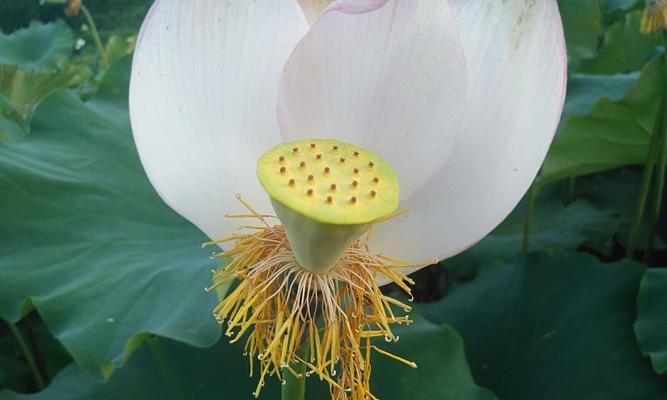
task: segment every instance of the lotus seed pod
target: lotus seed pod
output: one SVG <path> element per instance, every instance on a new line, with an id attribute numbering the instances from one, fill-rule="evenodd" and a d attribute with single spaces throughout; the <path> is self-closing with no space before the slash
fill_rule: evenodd
<path id="1" fill-rule="evenodd" d="M 376 221 L 393 213 L 398 205 L 399 185 L 393 168 L 379 156 L 364 148 L 334 140 L 312 139 L 280 144 L 267 151 L 257 162 L 257 174 L 260 182 L 270 197 L 275 211 L 284 227 L 297 261 L 303 267 L 314 272 L 324 272 L 330 269 L 355 240 Z"/>

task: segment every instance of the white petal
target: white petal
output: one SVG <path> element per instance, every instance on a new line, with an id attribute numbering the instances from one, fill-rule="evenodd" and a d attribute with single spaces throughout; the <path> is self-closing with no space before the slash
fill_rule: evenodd
<path id="1" fill-rule="evenodd" d="M 469 72 L 468 105 L 463 130 L 448 145 L 451 151 L 444 155 L 442 165 L 416 193 L 402 203 L 402 207 L 409 210 L 410 215 L 389 222 L 375 230 L 373 248 L 400 258 L 415 261 L 424 261 L 435 258 L 444 259 L 462 251 L 480 240 L 508 215 L 529 187 L 543 161 L 557 126 L 564 101 L 566 78 L 566 55 L 560 15 L 555 0 L 515 0 L 509 1 L 487 0 L 457 0 L 452 3 L 456 11 Z"/>
<path id="2" fill-rule="evenodd" d="M 437 168 L 444 154 L 448 154 L 465 106 L 466 66 L 456 25 L 448 2 L 440 0 L 406 1 L 395 0 L 346 0 L 334 2 L 318 20 L 297 47 L 287 63 L 280 86 L 278 102 L 281 131 L 286 141 L 311 137 L 338 139 L 366 147 L 387 159 L 397 170 L 403 196 L 407 196 Z"/>
<path id="3" fill-rule="evenodd" d="M 229 220 L 223 215 L 244 210 L 234 197 L 238 192 L 259 210 L 271 210 L 269 202 L 256 178 L 256 161 L 261 154 L 281 140 L 276 119 L 276 97 L 279 79 L 284 64 L 297 42 L 307 31 L 308 25 L 296 2 L 281 0 L 249 1 L 245 0 L 159 0 L 153 6 L 142 27 L 133 62 L 130 95 L 131 121 L 137 147 L 144 167 L 152 183 L 165 202 L 213 238 L 226 236 L 239 225 L 239 220 Z"/>

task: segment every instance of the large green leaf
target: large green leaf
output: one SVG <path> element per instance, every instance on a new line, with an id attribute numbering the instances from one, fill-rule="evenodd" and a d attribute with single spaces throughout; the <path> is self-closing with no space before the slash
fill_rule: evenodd
<path id="1" fill-rule="evenodd" d="M 551 185 L 539 190 L 535 205 L 531 224 L 530 249 L 534 251 L 552 249 L 575 250 L 583 244 L 588 242 L 603 243 L 609 240 L 613 234 L 617 218 L 614 213 L 598 206 L 585 199 L 578 199 L 569 204 L 564 203 L 562 192 L 557 185 Z M 479 266 L 491 260 L 501 260 L 508 261 L 514 259 L 522 250 L 526 212 L 526 199 L 525 197 L 506 219 L 489 235 L 462 254 L 443 262 L 447 267 L 454 268 L 464 275 L 473 275 Z"/>
<path id="2" fill-rule="evenodd" d="M 79 85 L 88 80 L 91 76 L 90 70 L 86 65 L 79 62 L 64 62 L 58 71 L 37 70 L 24 70 L 14 65 L 0 66 L 0 94 L 4 95 L 15 111 L 25 119 L 29 118 L 37 105 L 50 94 L 61 89 Z"/>
<path id="3" fill-rule="evenodd" d="M 639 345 L 643 354 L 650 357 L 654 370 L 661 374 L 667 372 L 667 330 L 667 269 L 652 269 L 647 271 L 641 282 L 637 305 L 637 320 L 635 324 L 635 331 Z"/>
<path id="4" fill-rule="evenodd" d="M 154 0 L 116 0 L 112 2 L 105 0 L 87 0 L 86 3 L 91 12 L 95 17 L 100 33 L 104 37 L 109 37 L 113 35 L 117 35 L 125 37 L 129 36 L 136 35 L 143 20 L 146 14 Z M 84 22 L 81 15 L 79 22 Z"/>
<path id="5" fill-rule="evenodd" d="M 213 400 L 250 398 L 256 384 L 256 378 L 248 378 L 248 362 L 241 354 L 242 348 L 241 344 L 232 345 L 223 340 L 212 348 L 203 350 L 160 339 L 151 339 L 136 355 L 105 384 L 93 380 L 74 365 L 64 369 L 46 390 L 36 395 L 19 395 L 7 391 L 0 393 L 0 400 L 23 399 L 28 400 L 51 399 L 66 400 L 95 398 L 99 400 L 110 399 L 209 399 Z M 401 341 L 390 345 L 382 341 L 378 345 L 416 362 L 420 368 L 413 369 L 384 356 L 375 357 L 372 362 L 373 367 L 372 388 L 377 397 L 386 400 L 403 400 L 408 398 L 415 400 L 494 400 L 496 396 L 474 383 L 464 355 L 462 339 L 454 329 L 448 326 L 438 326 L 428 322 L 417 316 L 415 324 L 397 329 Z M 328 397 L 326 387 L 314 377 L 309 380 L 308 399 L 318 399 Z M 279 399 L 279 386 L 275 377 L 268 379 L 267 384 L 262 390 L 262 399 Z"/>
<path id="6" fill-rule="evenodd" d="M 18 324 L 17 328 L 33 351 L 36 364 L 44 381 L 48 383 L 60 370 L 72 363 L 72 359 L 63 347 L 50 333 L 36 315 L 31 314 Z M 0 388 L 7 388 L 22 392 L 32 392 L 38 390 L 33 376 L 20 350 L 14 337 L 8 330 L 4 322 L 0 320 Z"/>
<path id="7" fill-rule="evenodd" d="M 638 168 L 625 168 L 623 169 L 581 178 L 576 183 L 575 196 L 585 199 L 601 211 L 605 211 L 613 215 L 613 224 L 607 231 L 607 235 L 614 238 L 622 246 L 626 245 L 631 225 L 635 217 L 637 200 L 640 192 L 640 187 L 643 171 Z M 644 249 L 647 244 L 651 225 L 650 218 L 650 213 L 644 213 L 642 222 L 635 246 L 639 249 Z M 666 245 L 663 239 L 658 235 L 654 244 L 656 250 L 664 250 Z M 597 248 L 604 254 L 609 255 L 609 249 Z M 659 228 L 658 233 L 664 233 Z"/>
<path id="8" fill-rule="evenodd" d="M 33 124 L 34 133 L 24 142 L 10 146 L 0 144 L 0 311 L 0 317 L 13 321 L 20 320 L 25 302 L 30 299 L 50 330 L 64 345 L 79 365 L 92 375 L 100 378 L 110 373 L 114 365 L 121 365 L 148 331 L 199 346 L 211 345 L 219 338 L 219 328 L 209 313 L 216 300 L 214 294 L 205 294 L 203 288 L 208 284 L 211 262 L 199 245 L 205 238 L 203 234 L 164 205 L 148 182 L 139 161 L 130 132 L 127 104 L 129 62 L 127 58 L 107 75 L 97 96 L 85 104 L 73 92 L 63 91 L 51 95 L 35 112 Z"/>
<path id="9" fill-rule="evenodd" d="M 105 383 L 92 379 L 74 364 L 62 370 L 49 387 L 41 393 L 30 395 L 15 394 L 9 391 L 0 392 L 0 400 L 21 399 L 54 399 L 63 400 L 86 399 L 108 400 L 124 399 L 133 400 L 202 399 L 231 400 L 252 398 L 251 393 L 255 390 L 256 381 L 248 378 L 248 367 L 247 360 L 241 356 L 242 348 L 238 345 L 233 346 L 222 340 L 215 346 L 205 350 L 158 338 L 148 340 L 126 365 L 120 369 Z M 279 399 L 279 386 L 274 379 L 269 379 L 267 386 L 263 390 L 263 399 Z"/>
<path id="10" fill-rule="evenodd" d="M 154 0 L 85 0 L 84 2 L 93 16 L 101 36 L 106 39 L 113 35 L 128 36 L 136 34 L 145 15 Z M 42 0 L 2 0 L 0 4 L 0 30 L 7 32 L 12 32 L 19 28 L 28 26 L 32 20 L 52 21 L 63 16 L 63 5 L 41 6 Z M 70 24 L 75 27 L 81 27 L 88 22 L 81 13 L 76 17 L 69 18 Z"/>
<path id="11" fill-rule="evenodd" d="M 24 138 L 28 133 L 30 129 L 29 123 L 24 118 L 17 110 L 15 110 L 10 100 L 4 95 L 0 94 L 0 141 L 18 141 Z M 3 67 L 0 67 L 0 83 L 1 85 L 1 79 Z"/>
<path id="12" fill-rule="evenodd" d="M 640 76 L 638 72 L 635 73 L 608 75 L 576 74 L 571 75 L 568 80 L 567 97 L 563 113 L 563 119 L 573 116 L 585 116 L 589 114 L 596 102 L 602 98 L 615 102 L 620 101 L 637 82 Z"/>
<path id="13" fill-rule="evenodd" d="M 5 388 L 10 388 L 14 390 L 27 390 L 31 381 L 30 371 L 27 365 L 21 358 L 20 352 L 14 339 L 5 328 L 4 323 L 0 322 L 0 387 Z"/>
<path id="14" fill-rule="evenodd" d="M 601 15 L 600 0 L 559 0 L 558 3 L 563 20 L 564 29 L 567 45 L 568 59 L 571 66 L 576 68 L 581 59 L 591 57 L 594 55 L 598 45 L 598 36 L 601 26 Z"/>
<path id="15" fill-rule="evenodd" d="M 440 399 L 445 400 L 482 399 L 489 400 L 497 398 L 489 391 L 481 388 L 474 383 L 464 352 L 463 339 L 450 325 L 438 326 L 426 321 L 413 311 L 414 324 L 397 328 L 395 333 L 401 338 L 398 343 L 388 344 L 383 341 L 377 345 L 418 364 L 418 369 L 411 369 L 383 356 L 375 357 L 373 364 L 374 372 L 372 386 L 375 394 L 382 399 L 400 399 L 425 400 Z"/>
<path id="16" fill-rule="evenodd" d="M 0 65 L 16 64 L 25 69 L 57 69 L 61 63 L 69 59 L 73 51 L 74 45 L 74 37 L 71 30 L 63 20 L 59 20 L 53 23 L 45 24 L 38 21 L 33 21 L 28 28 L 19 30 L 9 35 L 0 34 Z"/>
<path id="17" fill-rule="evenodd" d="M 92 73 L 88 66 L 80 62 L 64 62 L 58 71 L 42 70 L 24 70 L 15 65 L 8 65 L 0 66 L 0 141 L 18 142 L 24 139 L 31 131 L 31 125 L 32 115 L 37 106 L 50 94 L 61 89 L 80 85 L 91 78 Z"/>
<path id="18" fill-rule="evenodd" d="M 13 32 L 23 27 L 27 27 L 31 21 L 38 18 L 40 9 L 38 1 L 2 1 L 0 4 L 0 31 L 8 33 Z M 55 16 L 50 15 L 51 19 L 55 19 Z"/>
<path id="19" fill-rule="evenodd" d="M 616 168 L 627 165 L 641 165 L 645 163 L 651 135 L 656 119 L 658 104 L 662 94 L 663 82 L 665 72 L 664 57 L 657 57 L 644 68 L 638 81 L 622 99 L 615 101 L 605 98 L 599 99 L 586 116 L 573 116 L 565 120 L 561 126 L 545 161 L 540 181 L 544 183 Z"/>
<path id="20" fill-rule="evenodd" d="M 474 281 L 464 284 L 437 302 L 419 307 L 425 317 L 435 322 L 451 324 L 460 332 L 466 343 L 469 362 L 477 381 L 490 389 L 502 399 L 523 400 L 600 399 L 653 400 L 667 398 L 667 382 L 655 374 L 637 346 L 632 327 L 635 318 L 638 284 L 646 268 L 629 260 L 605 265 L 586 255 L 552 255 L 540 253 L 508 264 L 488 264 Z"/>
<path id="21" fill-rule="evenodd" d="M 110 65 L 112 65 L 126 56 L 131 54 L 134 50 L 136 39 L 136 37 L 124 38 L 114 35 L 109 38 L 104 48 L 106 56 Z"/>
<path id="22" fill-rule="evenodd" d="M 660 35 L 652 35 L 648 36 L 640 34 L 640 29 L 642 14 L 641 10 L 626 14 L 623 19 L 611 26 L 605 34 L 603 43 L 599 52 L 595 57 L 584 61 L 581 67 L 582 72 L 597 74 L 608 74 L 623 73 L 640 70 L 655 52 L 656 47 L 664 43 Z"/>
<path id="23" fill-rule="evenodd" d="M 628 10 L 638 4 L 642 2 L 642 0 L 602 0 L 603 7 L 605 10 L 610 12 L 619 10 L 624 11 Z"/>
<path id="24" fill-rule="evenodd" d="M 54 23 L 46 24 L 35 22 L 28 28 L 20 30 L 11 35 L 0 35 L 0 140 L 15 142 L 22 140 L 30 133 L 32 113 L 42 100 L 55 91 L 65 88 L 81 85 L 92 77 L 92 72 L 84 59 L 70 60 L 74 41 L 70 28 L 61 20 Z"/>

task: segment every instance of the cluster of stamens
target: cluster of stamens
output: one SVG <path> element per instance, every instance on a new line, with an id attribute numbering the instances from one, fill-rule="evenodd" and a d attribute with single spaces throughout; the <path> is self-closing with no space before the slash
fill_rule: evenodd
<path id="1" fill-rule="evenodd" d="M 667 29 L 667 0 L 647 0 L 645 9 L 641 24 L 641 31 L 645 34 L 650 34 L 660 32 L 665 32 Z"/>
<path id="2" fill-rule="evenodd" d="M 296 371 L 296 366 L 305 367 L 305 376 L 315 375 L 329 384 L 332 400 L 377 400 L 370 390 L 371 364 L 371 352 L 379 353 L 416 369 L 416 364 L 382 349 L 373 338 L 383 338 L 388 342 L 399 341 L 392 331 L 392 325 L 412 323 L 408 315 L 395 315 L 396 309 L 409 312 L 411 308 L 408 304 L 386 296 L 380 289 L 376 279 L 383 275 L 410 295 L 410 285 L 415 283 L 400 270 L 405 267 L 418 267 L 424 264 L 410 264 L 370 253 L 365 241 L 359 240 L 346 253 L 334 269 L 322 274 L 313 273 L 303 269 L 296 262 L 283 227 L 269 225 L 264 219 L 270 216 L 260 214 L 238 197 L 251 214 L 228 215 L 237 218 L 256 218 L 264 227 L 246 226 L 254 232 L 233 235 L 222 240 L 205 243 L 204 247 L 230 241 L 236 242 L 234 248 L 211 257 L 233 257 L 232 261 L 213 273 L 213 284 L 208 290 L 237 281 L 238 285 L 223 299 L 213 312 L 218 321 L 227 325 L 225 333 L 233 343 L 245 338 L 245 354 L 249 357 L 251 377 L 258 370 L 259 380 L 254 395 L 259 396 L 267 376 L 275 375 L 285 384 L 285 373 L 301 378 L 302 374 Z"/>

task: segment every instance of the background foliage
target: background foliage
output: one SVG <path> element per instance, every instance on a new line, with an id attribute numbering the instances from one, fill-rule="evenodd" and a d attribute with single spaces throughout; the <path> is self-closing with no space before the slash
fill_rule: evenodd
<path id="1" fill-rule="evenodd" d="M 127 107 L 127 88 L 133 42 L 150 0 L 85 1 L 98 29 L 83 15 L 64 17 L 62 6 L 29 0 L 0 3 L 0 197 L 0 319 L 0 399 L 116 399 L 249 398 L 254 386 L 240 348 L 220 339 L 220 330 L 209 314 L 216 297 L 203 291 L 212 263 L 198 245 L 207 238 L 158 200 L 140 165 L 131 136 Z M 666 91 L 663 37 L 639 35 L 643 0 L 559 0 L 569 53 L 569 90 L 562 121 L 540 175 L 522 203 L 493 233 L 463 254 L 417 273 L 415 325 L 399 329 L 400 342 L 386 346 L 398 355 L 415 360 L 420 367 L 414 371 L 386 359 L 375 363 L 373 388 L 381 399 L 667 399 L 667 268 L 667 223 L 660 199 L 660 156 L 665 154 L 665 143 L 658 140 L 660 103 Z M 308 382 L 312 398 L 320 398 L 324 388 L 317 382 Z M 264 398 L 276 398 L 279 386 L 273 381 L 265 389 Z"/>

